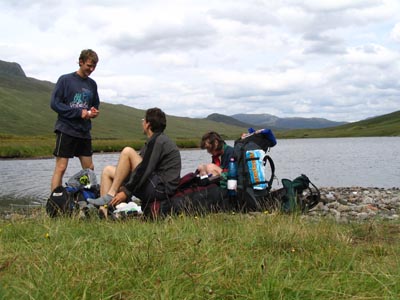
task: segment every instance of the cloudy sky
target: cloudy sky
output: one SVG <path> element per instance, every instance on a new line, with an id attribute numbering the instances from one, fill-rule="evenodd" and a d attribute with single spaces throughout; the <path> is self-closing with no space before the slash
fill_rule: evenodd
<path id="1" fill-rule="evenodd" d="M 19 0 L 0 0 L 0 60 L 19 63 L 29 77 L 56 82 L 60 75 L 77 70 L 78 55 L 82 49 L 93 48 L 101 59 L 92 77 L 98 84 L 101 101 L 123 104 L 142 109 L 158 106 L 173 116 L 204 117 L 215 112 L 231 115 L 239 113 L 267 113 L 282 117 L 321 117 L 337 121 L 355 121 L 399 110 L 400 96 L 400 0 L 216 0 L 153 0 L 43 0 L 39 1 Z"/>

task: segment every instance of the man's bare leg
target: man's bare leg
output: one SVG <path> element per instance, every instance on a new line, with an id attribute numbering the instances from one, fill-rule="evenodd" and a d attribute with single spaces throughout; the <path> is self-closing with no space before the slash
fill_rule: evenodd
<path id="1" fill-rule="evenodd" d="M 101 205 L 109 203 L 115 195 L 120 187 L 124 181 L 133 170 L 135 170 L 142 160 L 142 158 L 133 148 L 129 147 L 125 147 L 122 151 L 120 155 L 117 167 L 106 167 L 103 171 L 102 175 L 101 190 L 101 197 L 96 199 L 88 199 L 89 203 L 97 205 Z M 103 185 L 103 179 L 104 181 L 104 188 Z"/>
<path id="2" fill-rule="evenodd" d="M 117 167 L 113 166 L 109 165 L 111 166 L 106 166 L 103 170 L 101 177 L 100 195 L 103 196 L 107 194 L 110 189 L 114 179 L 116 168 Z"/>
<path id="3" fill-rule="evenodd" d="M 64 175 L 67 168 L 69 159 L 68 158 L 56 157 L 56 162 L 54 171 L 51 182 L 51 191 L 52 191 L 57 187 L 61 185 L 62 185 L 62 180 Z"/>

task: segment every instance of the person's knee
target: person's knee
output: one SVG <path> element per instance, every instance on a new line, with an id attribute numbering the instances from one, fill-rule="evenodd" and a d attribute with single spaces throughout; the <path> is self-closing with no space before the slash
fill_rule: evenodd
<path id="1" fill-rule="evenodd" d="M 114 176 L 115 171 L 115 167 L 110 165 L 105 167 L 104 168 L 102 172 L 102 175 L 105 176 L 110 177 Z"/>
<path id="2" fill-rule="evenodd" d="M 138 160 L 142 160 L 141 159 L 140 155 L 136 152 L 136 150 L 130 147 L 125 147 L 122 151 L 120 157 L 123 161 L 129 161 L 133 167 L 134 166 L 138 163 Z"/>
<path id="3" fill-rule="evenodd" d="M 135 155 L 133 154 L 137 152 L 131 147 L 124 147 L 122 151 L 121 150 L 121 155 L 125 155 L 131 157 L 129 156 Z"/>

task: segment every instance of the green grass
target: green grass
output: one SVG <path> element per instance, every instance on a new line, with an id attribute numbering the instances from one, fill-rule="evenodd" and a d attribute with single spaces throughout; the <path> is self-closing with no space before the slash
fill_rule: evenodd
<path id="1" fill-rule="evenodd" d="M 20 136 L 0 135 L 0 158 L 16 158 L 49 157 L 51 156 L 54 149 L 55 141 L 55 137 L 41 136 Z M 124 147 L 129 146 L 137 150 L 144 146 L 145 140 L 144 138 L 140 140 L 116 139 L 97 139 L 93 140 L 93 149 L 95 153 L 102 152 L 120 152 Z M 174 139 L 180 149 L 189 148 L 194 148 L 199 147 L 199 139 Z"/>
<path id="2" fill-rule="evenodd" d="M 144 222 L 137 220 L 114 222 L 96 219 L 85 221 L 73 219 L 49 219 L 42 212 L 38 217 L 11 222 L 0 221 L 0 299 L 347 299 L 400 299 L 400 224 L 372 221 L 367 223 L 337 224 L 330 220 L 310 221 L 297 216 L 266 214 L 249 215 L 233 214 L 217 214 L 199 218 L 177 217 L 155 222 Z"/>

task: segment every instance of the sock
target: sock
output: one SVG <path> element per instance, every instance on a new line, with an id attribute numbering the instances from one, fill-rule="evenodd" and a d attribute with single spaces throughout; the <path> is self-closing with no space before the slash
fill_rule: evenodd
<path id="1" fill-rule="evenodd" d="M 105 195 L 96 199 L 87 198 L 88 203 L 98 206 L 100 206 L 108 204 L 113 198 L 113 196 L 108 194 Z"/>

